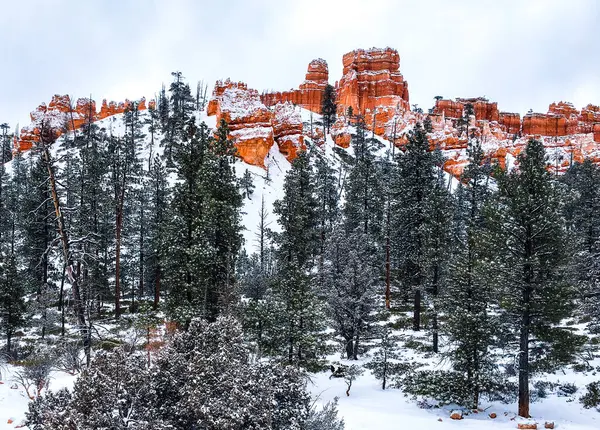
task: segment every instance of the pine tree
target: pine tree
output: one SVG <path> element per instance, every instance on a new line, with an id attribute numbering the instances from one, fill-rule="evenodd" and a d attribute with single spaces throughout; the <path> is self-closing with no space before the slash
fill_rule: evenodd
<path id="1" fill-rule="evenodd" d="M 49 297 L 50 289 L 54 289 L 53 274 L 55 269 L 52 259 L 53 255 L 52 244 L 55 234 L 52 222 L 52 210 L 49 191 L 47 185 L 47 168 L 42 157 L 37 156 L 30 169 L 27 180 L 30 184 L 31 191 L 23 196 L 23 212 L 29 215 L 21 218 L 23 242 L 20 248 L 19 253 L 23 260 L 25 267 L 23 278 L 25 289 L 30 293 L 36 293 L 36 307 L 41 315 L 40 321 L 41 325 L 41 338 L 44 339 L 48 327 Z"/>
<path id="2" fill-rule="evenodd" d="M 431 231 L 433 216 L 432 207 L 432 198 L 439 183 L 439 179 L 436 173 L 436 166 L 441 165 L 440 154 L 436 151 L 430 152 L 429 143 L 426 131 L 419 123 L 409 134 L 405 153 L 397 155 L 397 171 L 393 178 L 394 182 L 391 190 L 392 235 L 391 239 L 393 260 L 397 268 L 397 275 L 402 285 L 406 298 L 411 292 L 414 296 L 413 319 L 413 330 L 421 330 L 421 308 L 422 294 L 429 284 L 431 262 L 428 253 L 428 243 L 431 238 Z"/>
<path id="3" fill-rule="evenodd" d="M 571 197 L 565 206 L 565 215 L 569 232 L 576 239 L 572 241 L 575 258 L 574 268 L 580 296 L 584 305 L 582 310 L 591 317 L 588 329 L 593 333 L 600 333 L 600 178 L 600 169 L 589 159 L 571 166 L 562 180 L 567 186 Z"/>
<path id="4" fill-rule="evenodd" d="M 442 295 L 442 310 L 446 316 L 446 321 L 442 327 L 442 333 L 448 338 L 448 347 L 444 354 L 450 361 L 454 372 L 448 377 L 455 378 L 460 375 L 463 381 L 460 385 L 463 389 L 462 397 L 470 408 L 478 408 L 481 393 L 494 394 L 497 385 L 492 382 L 501 380 L 497 367 L 497 358 L 492 352 L 500 334 L 498 318 L 489 310 L 495 302 L 493 285 L 490 281 L 490 270 L 494 270 L 491 251 L 494 247 L 484 221 L 483 208 L 491 195 L 486 183 L 488 170 L 484 163 L 483 152 L 478 141 L 471 141 L 468 148 L 469 163 L 465 168 L 461 179 L 465 186 L 460 188 L 456 203 L 456 213 L 461 215 L 454 218 L 454 243 L 447 290 Z"/>
<path id="5" fill-rule="evenodd" d="M 324 155 L 317 153 L 315 163 L 315 196 L 318 203 L 317 210 L 317 218 L 319 234 L 319 247 L 318 251 L 319 257 L 319 274 L 322 279 L 322 276 L 326 244 L 340 215 L 339 205 L 339 193 L 335 171 L 330 165 Z"/>
<path id="6" fill-rule="evenodd" d="M 169 313 L 173 319 L 189 323 L 192 317 L 203 314 L 205 306 L 204 286 L 199 275 L 204 250 L 196 245 L 201 242 L 200 225 L 203 221 L 206 196 L 206 191 L 203 186 L 202 177 L 210 139 L 208 127 L 202 123 L 198 128 L 193 121 L 188 121 L 186 137 L 173 156 L 177 166 L 178 180 L 173 190 L 172 211 L 171 221 L 168 227 L 165 255 L 163 284 L 168 287 Z"/>
<path id="7" fill-rule="evenodd" d="M 250 199 L 254 191 L 255 187 L 253 183 L 252 175 L 248 169 L 246 169 L 242 177 L 239 182 L 240 182 L 240 186 L 242 193 L 242 197 Z"/>
<path id="8" fill-rule="evenodd" d="M 223 119 L 216 132 L 215 138 L 209 148 L 204 177 L 204 187 L 207 191 L 207 197 L 205 219 L 202 233 L 206 242 L 206 248 L 211 250 L 208 258 L 203 261 L 207 295 L 206 304 L 207 316 L 210 321 L 214 321 L 218 313 L 229 308 L 235 300 L 233 294 L 236 259 L 242 243 L 240 212 L 242 205 L 242 197 L 239 190 L 234 167 L 237 150 L 232 140 L 228 137 L 229 133 L 227 125 Z"/>
<path id="9" fill-rule="evenodd" d="M 571 315 L 573 300 L 573 290 L 566 276 L 567 255 L 564 221 L 561 215 L 561 199 L 559 189 L 546 168 L 544 147 L 540 141 L 531 140 L 518 158 L 519 170 L 498 175 L 498 200 L 489 218 L 496 235 L 493 242 L 498 252 L 498 281 L 501 289 L 503 314 L 518 343 L 519 416 L 529 417 L 529 384 L 530 374 L 541 366 L 548 368 L 556 367 L 569 358 L 577 349 L 577 343 L 569 330 L 563 329 L 560 325 L 561 320 Z M 541 342 L 544 348 L 535 348 Z"/>
<path id="10" fill-rule="evenodd" d="M 372 330 L 373 320 L 373 313 L 376 301 L 374 288 L 378 279 L 377 255 L 373 253 L 374 245 L 371 238 L 360 229 L 348 231 L 340 227 L 333 232 L 328 244 L 325 272 L 324 293 L 326 295 L 336 335 L 342 337 L 343 349 L 348 359 L 357 360 L 359 353 L 366 349 L 363 345 L 369 338 Z"/>
<path id="11" fill-rule="evenodd" d="M 329 133 L 331 125 L 335 122 L 336 118 L 336 113 L 337 109 L 335 88 L 331 85 L 327 84 L 324 90 L 321 107 L 321 114 L 323 115 L 324 125 L 328 133 Z"/>
<path id="12" fill-rule="evenodd" d="M 284 198 L 274 203 L 274 212 L 277 216 L 282 231 L 274 236 L 277 249 L 278 266 L 272 288 L 272 307 L 273 322 L 266 330 L 265 336 L 270 346 L 269 352 L 282 358 L 289 364 L 315 369 L 323 352 L 322 328 L 323 324 L 322 304 L 314 288 L 312 270 L 315 256 L 318 250 L 317 205 L 314 194 L 315 187 L 308 153 L 302 151 L 293 162 L 291 168 L 286 175 L 284 183 Z"/>
<path id="13" fill-rule="evenodd" d="M 346 201 L 343 210 L 346 230 L 349 232 L 359 229 L 365 234 L 377 242 L 381 241 L 382 226 L 385 198 L 382 185 L 381 171 L 374 153 L 374 141 L 366 138 L 364 122 L 360 118 L 356 127 L 356 134 L 352 138 L 351 146 L 354 150 L 355 156 L 345 184 L 345 197 Z"/>
<path id="14" fill-rule="evenodd" d="M 169 190 L 166 171 L 160 157 L 156 155 L 149 174 L 149 217 L 148 234 L 149 252 L 147 260 L 148 267 L 147 271 L 148 275 L 146 278 L 149 289 L 153 291 L 153 307 L 155 311 L 158 307 L 162 290 L 161 286 L 164 266 L 166 258 L 164 251 L 167 246 L 166 242 L 167 238 L 167 224 L 169 208 Z"/>

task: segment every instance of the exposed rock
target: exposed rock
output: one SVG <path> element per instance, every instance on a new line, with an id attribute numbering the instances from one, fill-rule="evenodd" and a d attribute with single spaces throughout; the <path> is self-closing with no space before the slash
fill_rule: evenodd
<path id="1" fill-rule="evenodd" d="M 296 156 L 298 151 L 306 149 L 304 142 L 302 117 L 290 102 L 278 103 L 274 108 L 273 126 L 274 138 L 278 145 L 280 152 L 291 162 Z"/>
<path id="2" fill-rule="evenodd" d="M 518 423 L 517 428 L 521 430 L 537 430 L 537 423 L 533 422 L 526 422 L 524 423 Z"/>
<path id="3" fill-rule="evenodd" d="M 207 111 L 208 115 L 216 115 L 218 124 L 223 118 L 227 123 L 230 130 L 230 138 L 234 139 L 240 157 L 249 164 L 264 167 L 264 160 L 274 142 L 273 128 L 272 124 L 273 114 L 261 101 L 258 92 L 253 89 L 249 89 L 245 83 L 226 80 L 217 82 L 213 92 L 213 96 L 209 103 Z"/>
<path id="4" fill-rule="evenodd" d="M 409 109 L 409 98 L 408 85 L 399 70 L 400 64 L 400 57 L 397 51 L 391 48 L 380 49 L 374 48 L 366 50 L 360 49 L 348 53 L 343 56 L 343 75 L 339 82 L 337 92 L 338 114 L 345 115 L 350 107 L 355 115 L 359 114 L 364 116 L 367 127 L 371 129 L 375 128 L 376 134 L 383 134 L 392 118 Z"/>
<path id="5" fill-rule="evenodd" d="M 453 410 L 450 415 L 450 418 L 454 420 L 462 420 L 463 418 L 463 412 L 460 410 Z"/>
<path id="6" fill-rule="evenodd" d="M 551 113 L 547 114 L 535 113 L 529 113 L 523 118 L 522 127 L 522 133 L 528 135 L 553 136 L 565 136 L 570 134 L 574 134 L 577 130 L 578 121 L 577 118 L 573 117 L 568 118 L 559 114 Z"/>
<path id="7" fill-rule="evenodd" d="M 54 95 L 48 105 L 43 103 L 30 113 L 31 124 L 21 129 L 18 139 L 15 140 L 15 150 L 22 151 L 26 151 L 32 148 L 39 139 L 40 129 L 41 124 L 45 121 L 49 127 L 53 129 L 57 137 L 66 131 L 72 131 L 81 128 L 84 124 L 106 118 L 106 117 L 124 112 L 126 108 L 132 106 L 132 102 L 128 101 L 118 104 L 114 102 L 107 103 L 104 99 L 99 113 L 97 112 L 95 101 L 87 98 L 79 98 L 73 107 L 69 95 Z M 143 97 L 138 103 L 138 110 L 146 110 L 146 100 Z"/>
<path id="8" fill-rule="evenodd" d="M 441 100 L 437 100 L 434 109 L 434 114 L 441 114 L 448 118 L 461 118 L 463 114 L 463 104 L 457 101 L 447 100 L 439 99 Z"/>
<path id="9" fill-rule="evenodd" d="M 350 129 L 344 119 L 338 118 L 335 123 L 331 127 L 330 132 L 335 144 L 343 148 L 347 148 L 350 146 L 351 140 L 352 135 Z"/>
<path id="10" fill-rule="evenodd" d="M 272 106 L 284 102 L 290 102 L 316 113 L 321 113 L 321 107 L 323 94 L 328 82 L 329 75 L 327 62 L 322 59 L 315 59 L 309 63 L 304 83 L 300 84 L 299 89 L 281 92 L 267 93 L 261 96 L 262 102 L 267 106 Z"/>
<path id="11" fill-rule="evenodd" d="M 555 427 L 555 426 L 554 422 L 552 422 L 546 421 L 544 426 L 546 430 L 547 429 L 554 429 Z"/>
<path id="12" fill-rule="evenodd" d="M 503 128 L 504 132 L 514 135 L 520 133 L 521 127 L 521 119 L 519 113 L 499 112 L 499 123 Z"/>
<path id="13" fill-rule="evenodd" d="M 493 419 L 497 418 L 497 414 L 493 412 L 489 414 L 489 418 Z"/>

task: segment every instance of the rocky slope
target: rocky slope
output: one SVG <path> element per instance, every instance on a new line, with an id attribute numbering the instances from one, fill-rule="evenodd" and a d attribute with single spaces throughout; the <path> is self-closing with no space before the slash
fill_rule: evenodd
<path id="1" fill-rule="evenodd" d="M 433 109 L 428 113 L 410 111 L 408 85 L 400 71 L 400 55 L 393 48 L 373 49 L 351 51 L 343 56 L 343 76 L 335 83 L 338 111 L 337 120 L 330 130 L 334 142 L 341 147 L 349 147 L 353 128 L 348 126 L 359 114 L 364 120 L 367 128 L 401 148 L 406 142 L 408 133 L 417 122 L 422 122 L 429 115 L 434 128 L 430 136 L 432 146 L 440 147 L 447 159 L 445 169 L 455 175 L 459 175 L 467 160 L 467 136 L 479 138 L 490 161 L 497 161 L 503 166 L 511 164 L 530 138 L 541 139 L 549 151 L 549 167 L 561 173 L 572 163 L 588 157 L 600 163 L 600 107 L 590 104 L 579 110 L 568 102 L 551 103 L 547 113 L 528 113 L 521 118 L 520 114 L 500 111 L 497 104 L 484 98 L 459 98 L 455 100 L 438 99 Z M 236 140 L 240 156 L 248 164 L 264 167 L 271 147 L 276 144 L 280 152 L 290 161 L 296 156 L 297 151 L 305 147 L 305 136 L 320 145 L 326 140 L 324 130 L 317 121 L 304 124 L 295 105 L 319 114 L 325 89 L 329 81 L 329 70 L 325 59 L 316 59 L 309 63 L 305 80 L 297 89 L 260 94 L 241 82 L 217 81 L 206 114 L 216 116 L 217 122 L 223 119 L 229 124 L 231 137 Z M 32 123 L 23 129 L 15 144 L 17 149 L 28 150 L 35 142 L 43 118 L 62 130 L 77 129 L 89 119 L 98 120 L 124 111 L 132 102 L 115 103 L 104 100 L 98 112 L 94 100 L 80 99 L 73 106 L 68 96 L 54 96 L 49 105 L 41 104 L 31 115 Z M 466 128 L 462 119 L 466 104 L 471 104 L 474 112 Z M 139 109 L 146 109 L 146 104 L 143 98 L 139 103 Z"/>

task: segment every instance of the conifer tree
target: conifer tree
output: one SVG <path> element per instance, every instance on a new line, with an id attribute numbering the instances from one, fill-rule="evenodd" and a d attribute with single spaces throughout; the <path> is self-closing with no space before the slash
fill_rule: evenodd
<path id="1" fill-rule="evenodd" d="M 600 333 L 600 169 L 588 159 L 581 163 L 577 163 L 569 169 L 562 180 L 568 187 L 570 198 L 565 206 L 565 216 L 567 220 L 567 227 L 573 238 L 572 247 L 575 257 L 574 267 L 579 295 L 582 300 L 584 313 L 590 316 L 589 330 L 593 333 Z"/>
<path id="2" fill-rule="evenodd" d="M 161 295 L 161 287 L 164 265 L 166 258 L 164 251 L 168 245 L 166 243 L 168 230 L 167 225 L 169 210 L 169 190 L 166 171 L 160 157 L 156 155 L 149 174 L 148 186 L 149 190 L 149 213 L 148 232 L 149 252 L 147 260 L 148 267 L 147 272 L 147 282 L 149 290 L 153 291 L 153 307 L 156 311 L 158 307 Z"/>
<path id="3" fill-rule="evenodd" d="M 530 140 L 525 149 L 518 157 L 519 169 L 498 176 L 498 198 L 489 218 L 495 234 L 494 243 L 498 253 L 497 281 L 501 290 L 503 314 L 518 346 L 519 403 L 518 414 L 528 418 L 530 401 L 529 384 L 531 373 L 540 368 L 551 369 L 567 361 L 577 349 L 577 341 L 569 331 L 560 326 L 561 320 L 571 315 L 573 302 L 573 290 L 566 275 L 567 259 L 564 219 L 561 214 L 561 198 L 559 189 L 546 168 L 545 149 L 540 141 Z M 534 348 L 540 342 L 544 344 L 544 348 Z"/>
<path id="4" fill-rule="evenodd" d="M 500 334 L 498 318 L 490 310 L 495 303 L 493 285 L 490 281 L 490 271 L 494 270 L 491 251 L 494 247 L 484 221 L 483 208 L 491 196 L 486 183 L 488 170 L 485 165 L 480 142 L 471 140 L 468 147 L 469 163 L 465 168 L 461 180 L 465 185 L 459 189 L 459 195 L 456 201 L 456 213 L 462 214 L 454 218 L 454 244 L 449 273 L 448 288 L 442 295 L 441 307 L 447 319 L 441 329 L 448 342 L 448 347 L 444 353 L 449 359 L 454 373 L 448 376 L 456 379 L 459 375 L 463 380 L 459 385 L 463 390 L 462 396 L 470 408 L 478 408 L 481 393 L 492 394 L 498 385 L 493 382 L 501 380 L 497 367 L 497 356 L 492 353 L 494 347 Z"/>
<path id="5" fill-rule="evenodd" d="M 329 133 L 331 125 L 335 122 L 336 118 L 336 112 L 337 108 L 336 99 L 335 89 L 331 84 L 327 84 L 324 90 L 323 97 L 322 96 L 321 114 L 323 115 L 324 125 L 328 133 Z"/>
<path id="6" fill-rule="evenodd" d="M 284 197 L 274 203 L 274 212 L 277 216 L 282 231 L 275 235 L 278 265 L 272 288 L 273 318 L 265 334 L 268 339 L 270 353 L 280 357 L 287 363 L 308 368 L 315 368 L 323 351 L 322 329 L 324 321 L 321 302 L 314 288 L 312 270 L 318 247 L 317 203 L 314 194 L 314 182 L 308 153 L 302 151 L 293 162 L 291 168 L 286 175 L 284 183 Z"/>
<path id="7" fill-rule="evenodd" d="M 397 269 L 397 275 L 406 296 L 412 293 L 414 298 L 413 315 L 413 330 L 421 330 L 421 308 L 422 294 L 429 284 L 430 268 L 430 261 L 428 253 L 428 242 L 431 237 L 431 231 L 433 216 L 432 207 L 432 198 L 439 180 L 435 170 L 437 165 L 441 165 L 440 156 L 437 151 L 430 151 L 427 134 L 421 124 L 417 124 L 415 128 L 409 133 L 405 153 L 397 155 L 397 172 L 393 177 L 391 202 L 392 248 L 393 259 Z"/>

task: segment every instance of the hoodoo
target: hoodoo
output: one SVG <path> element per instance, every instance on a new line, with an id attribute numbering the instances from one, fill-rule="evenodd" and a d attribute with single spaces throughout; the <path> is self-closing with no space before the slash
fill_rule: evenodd
<path id="1" fill-rule="evenodd" d="M 469 138 L 476 138 L 480 140 L 488 160 L 504 166 L 518 155 L 531 137 L 543 140 L 549 156 L 549 167 L 557 172 L 564 172 L 572 162 L 589 158 L 600 163 L 600 107 L 590 104 L 579 110 L 569 102 L 552 103 L 546 113 L 528 113 L 521 118 L 521 114 L 501 111 L 497 103 L 482 97 L 449 99 L 436 98 L 435 105 L 426 113 L 410 110 L 408 84 L 400 71 L 400 56 L 396 49 L 388 48 L 358 49 L 347 53 L 342 57 L 343 75 L 335 84 L 337 119 L 329 131 L 334 142 L 339 146 L 349 147 L 353 130 L 352 125 L 360 116 L 369 130 L 401 147 L 406 141 L 407 134 L 417 122 L 423 122 L 428 115 L 434 128 L 429 135 L 431 145 L 440 149 L 446 159 L 445 169 L 455 175 L 459 175 L 467 161 L 466 150 Z M 309 62 L 304 82 L 296 89 L 261 94 L 241 82 L 217 81 L 207 108 L 208 115 L 216 115 L 218 121 L 224 119 L 229 125 L 231 138 L 235 140 L 239 155 L 246 163 L 262 166 L 272 146 L 277 143 L 279 150 L 291 162 L 296 156 L 297 152 L 305 147 L 305 137 L 320 145 L 326 140 L 321 125 L 303 123 L 300 108 L 320 114 L 324 91 L 329 82 L 329 69 L 326 61 L 320 58 Z M 36 141 L 42 119 L 59 131 L 79 129 L 90 117 L 94 121 L 125 112 L 131 101 L 119 103 L 103 101 L 100 110 L 96 112 L 96 102 L 88 99 L 78 99 L 74 106 L 69 97 L 55 95 L 47 106 L 43 104 L 31 113 L 32 124 L 23 128 L 15 144 L 18 150 L 28 150 Z M 145 98 L 138 101 L 138 110 L 147 109 Z M 468 104 L 471 108 L 471 118 L 464 118 Z M 155 101 L 150 101 L 147 106 L 154 109 Z"/>

